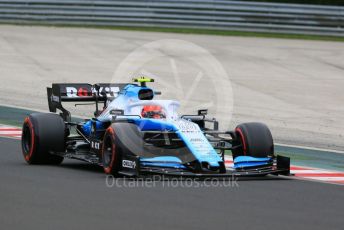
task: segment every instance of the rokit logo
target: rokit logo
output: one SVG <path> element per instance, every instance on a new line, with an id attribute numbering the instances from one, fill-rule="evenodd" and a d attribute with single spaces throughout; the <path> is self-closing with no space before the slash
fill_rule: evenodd
<path id="1" fill-rule="evenodd" d="M 135 169 L 136 167 L 136 162 L 134 161 L 126 160 L 122 160 L 122 167 L 126 168 Z"/>
<path id="2" fill-rule="evenodd" d="M 79 97 L 86 96 L 92 96 L 92 93 L 90 92 L 88 92 L 87 88 L 80 87 L 82 88 L 79 88 L 77 92 L 77 96 L 81 96 Z"/>
<path id="3" fill-rule="evenodd" d="M 69 97 L 74 98 L 72 97 L 77 97 L 92 96 L 95 92 L 96 94 L 96 90 L 93 88 L 90 90 L 86 88 L 82 87 L 78 88 L 72 87 L 66 87 L 66 96 Z M 120 91 L 119 87 L 100 87 L 99 92 L 105 92 L 107 96 L 108 97 L 112 97 L 117 96 L 119 91 Z"/>

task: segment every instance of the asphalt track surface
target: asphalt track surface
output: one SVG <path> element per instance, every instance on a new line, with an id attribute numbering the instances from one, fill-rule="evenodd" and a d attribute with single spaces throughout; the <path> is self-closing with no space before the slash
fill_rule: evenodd
<path id="1" fill-rule="evenodd" d="M 21 154 L 19 140 L 0 138 L 0 178 L 1 182 L 0 191 L 0 223 L 1 229 L 208 229 L 323 229 L 341 229 L 344 224 L 343 214 L 344 208 L 344 191 L 342 186 L 290 179 L 276 179 L 238 181 L 238 187 L 206 187 L 192 188 L 184 186 L 168 186 L 160 181 L 149 187 L 138 186 L 127 188 L 123 187 L 124 183 L 119 183 L 113 187 L 107 187 L 102 169 L 78 161 L 66 160 L 61 166 L 31 166 L 26 164 Z"/>

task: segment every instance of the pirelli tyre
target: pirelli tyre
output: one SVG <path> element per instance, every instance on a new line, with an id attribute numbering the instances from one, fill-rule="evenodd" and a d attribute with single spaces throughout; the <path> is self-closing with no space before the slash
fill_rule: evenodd
<path id="1" fill-rule="evenodd" d="M 117 176 L 119 171 L 123 169 L 123 164 L 122 160 L 126 157 L 131 156 L 135 156 L 140 155 L 143 151 L 143 138 L 140 134 L 138 130 L 136 125 L 131 123 L 125 122 L 117 122 L 112 124 L 106 131 L 104 136 L 102 148 L 102 163 L 105 173 Z"/>
<path id="2" fill-rule="evenodd" d="M 32 164 L 52 164 L 56 165 L 61 163 L 63 161 L 63 157 L 51 154 L 51 152 L 65 152 L 65 124 L 63 120 L 59 115 L 50 113 L 34 113 L 26 117 L 24 121 L 21 140 L 23 156 L 27 163 Z"/>
<path id="3" fill-rule="evenodd" d="M 104 136 L 102 150 L 102 163 L 104 171 L 107 174 L 117 176 L 120 166 L 120 151 L 121 151 L 119 147 L 117 135 L 116 136 L 114 125 L 111 125 L 106 131 Z"/>
<path id="4" fill-rule="evenodd" d="M 252 122 L 250 123 L 244 123 L 237 126 L 235 130 L 236 137 L 236 141 L 233 143 L 234 147 L 233 154 L 233 158 L 240 156 L 264 157 L 274 156 L 274 150 L 273 139 L 270 131 L 268 127 L 262 123 Z"/>

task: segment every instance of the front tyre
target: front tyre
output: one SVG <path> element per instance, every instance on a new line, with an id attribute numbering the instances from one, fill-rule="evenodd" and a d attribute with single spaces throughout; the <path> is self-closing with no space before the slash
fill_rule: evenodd
<path id="1" fill-rule="evenodd" d="M 119 155 L 119 148 L 115 132 L 113 127 L 111 125 L 106 131 L 105 135 L 104 136 L 102 150 L 102 163 L 104 171 L 107 174 L 116 176 L 118 175 L 119 167 L 120 167 L 119 162 L 120 162 Z"/>
<path id="2" fill-rule="evenodd" d="M 56 114 L 46 113 L 34 113 L 26 117 L 23 124 L 22 137 L 21 139 L 22 151 L 25 161 L 29 164 L 52 164 L 56 165 L 61 163 L 63 161 L 63 157 L 50 154 L 53 152 L 65 152 L 65 124 L 63 120 L 60 116 Z"/>
<path id="3" fill-rule="evenodd" d="M 244 123 L 237 126 L 235 130 L 236 140 L 233 144 L 234 149 L 232 150 L 233 155 L 233 159 L 238 156 L 250 156 L 259 158 L 266 157 L 270 157 L 274 156 L 274 150 L 273 139 L 271 133 L 269 129 L 265 124 L 256 122 L 249 123 Z"/>

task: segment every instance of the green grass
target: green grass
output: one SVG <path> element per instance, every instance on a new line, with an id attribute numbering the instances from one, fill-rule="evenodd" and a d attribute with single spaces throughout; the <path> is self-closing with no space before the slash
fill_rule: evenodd
<path id="1" fill-rule="evenodd" d="M 26 26 L 35 26 L 56 27 L 79 28 L 89 28 L 98 29 L 117 30 L 137 31 L 148 32 L 159 32 L 168 33 L 191 34 L 209 35 L 226 36 L 254 37 L 269 38 L 294 39 L 310 40 L 329 41 L 335 41 L 342 42 L 344 41 L 344 37 L 332 36 L 308 35 L 297 34 L 275 33 L 252 32 L 234 31 L 220 30 L 200 29 L 184 28 L 186 29 L 174 28 L 147 27 L 108 26 L 98 26 L 76 25 L 71 25 L 61 24 L 51 25 L 39 23 L 27 23 L 23 24 L 13 23 L 0 23 L 2 24 L 6 24 Z"/>
<path id="2" fill-rule="evenodd" d="M 344 37 L 327 36 L 311 35 L 284 34 L 282 33 L 270 33 L 254 32 L 232 31 L 218 30 L 196 29 L 188 29 L 166 28 L 158 28 L 144 27 L 146 28 L 138 27 L 109 27 L 110 29 L 121 30 L 143 31 L 154 32 L 163 32 L 172 33 L 191 34 L 212 35 L 225 36 L 229 36 L 252 37 L 272 38 L 293 39 L 314 40 L 335 41 L 339 41 L 344 42 Z M 101 28 L 107 28 L 106 26 Z"/>
<path id="3" fill-rule="evenodd" d="M 0 119 L 0 124 L 9 125 L 9 126 L 13 126 L 21 128 L 23 122 L 22 121 L 18 121 L 10 120 Z"/>
<path id="4" fill-rule="evenodd" d="M 338 5 L 344 5 L 343 0 L 301 0 L 303 1 L 297 0 L 245 0 L 243 1 L 250 2 L 260 2 L 277 3 L 284 3 L 301 4 L 308 4 L 325 5 L 333 5 L 331 6 Z"/>

